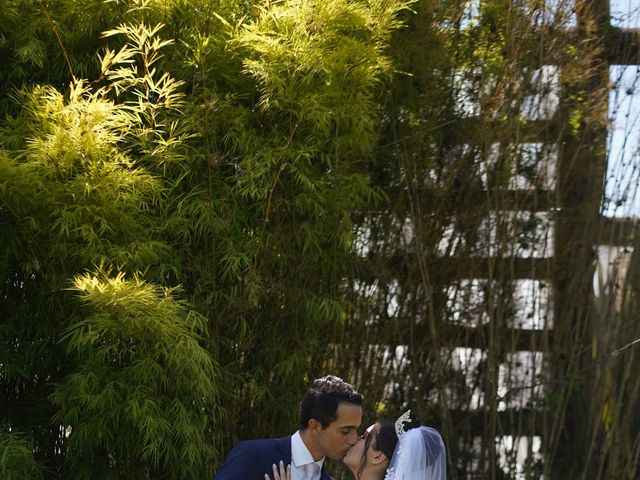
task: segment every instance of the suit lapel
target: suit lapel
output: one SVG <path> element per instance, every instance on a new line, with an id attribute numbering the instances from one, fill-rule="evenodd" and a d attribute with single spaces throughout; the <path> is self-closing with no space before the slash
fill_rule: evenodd
<path id="1" fill-rule="evenodd" d="M 289 463 L 291 462 L 291 436 L 276 439 L 276 447 L 278 452 L 278 456 L 285 460 Z M 326 461 L 321 470 L 321 480 L 331 480 L 331 478 L 326 471 Z"/>
<path id="2" fill-rule="evenodd" d="M 279 455 L 282 459 L 287 461 L 287 463 L 291 463 L 291 436 L 276 439 L 276 447 Z"/>

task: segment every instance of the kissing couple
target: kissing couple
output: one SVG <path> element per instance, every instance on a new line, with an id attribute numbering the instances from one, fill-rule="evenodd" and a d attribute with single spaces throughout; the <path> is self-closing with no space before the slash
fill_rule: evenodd
<path id="1" fill-rule="evenodd" d="M 379 421 L 368 427 L 363 435 L 357 434 L 362 422 L 362 404 L 364 397 L 350 384 L 335 376 L 330 375 L 315 380 L 305 393 L 300 405 L 300 429 L 292 435 L 281 438 L 241 441 L 234 447 L 215 475 L 214 480 L 332 480 L 325 468 L 324 461 L 327 457 L 344 463 L 356 480 L 446 480 L 446 456 L 445 447 L 439 432 L 429 427 L 423 426 L 411 427 L 410 411 L 394 421 Z"/>

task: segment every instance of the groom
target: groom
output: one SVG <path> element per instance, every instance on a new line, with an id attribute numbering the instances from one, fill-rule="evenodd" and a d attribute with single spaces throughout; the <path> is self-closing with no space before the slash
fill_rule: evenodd
<path id="1" fill-rule="evenodd" d="M 292 480 L 331 480 L 324 467 L 324 461 L 326 457 L 336 460 L 342 460 L 346 453 L 359 439 L 357 431 L 361 424 L 363 396 L 348 383 L 337 377 L 329 375 L 315 380 L 304 395 L 300 407 L 300 429 L 293 435 L 281 438 L 243 441 L 237 444 L 217 472 L 214 480 L 263 480 L 265 474 L 271 475 L 273 464 L 277 464 L 281 461 L 286 465 L 291 465 Z"/>

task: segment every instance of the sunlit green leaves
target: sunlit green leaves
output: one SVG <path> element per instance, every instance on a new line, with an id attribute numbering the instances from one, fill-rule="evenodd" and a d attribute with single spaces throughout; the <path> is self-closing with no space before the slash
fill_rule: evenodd
<path id="1" fill-rule="evenodd" d="M 28 130 L 29 135 L 21 151 L 6 152 L 1 157 L 4 188 L 2 192 L 3 200 L 16 215 L 29 214 L 32 236 L 46 242 L 61 239 L 48 245 L 46 262 L 76 261 L 81 265 L 104 262 L 115 262 L 121 265 L 122 254 L 114 255 L 119 247 L 126 247 L 129 242 L 135 242 L 150 224 L 143 217 L 154 208 L 162 191 L 161 184 L 143 168 L 135 166 L 129 155 L 120 146 L 127 131 L 136 125 L 128 110 L 117 107 L 100 93 L 91 93 L 84 83 L 73 84 L 67 99 L 51 87 L 38 89 L 28 94 L 25 109 L 18 121 L 24 125 L 16 131 Z M 153 260 L 166 248 L 157 243 L 150 243 L 146 260 Z M 8 138 L 16 132 L 5 129 L 0 136 L 0 142 L 18 142 Z M 32 211 L 33 205 L 39 205 L 37 211 Z"/>
<path id="2" fill-rule="evenodd" d="M 81 455 L 103 449 L 112 452 L 115 469 L 130 476 L 134 473 L 124 471 L 144 459 L 155 471 L 170 472 L 171 478 L 192 478 L 208 471 L 214 443 L 209 437 L 216 416 L 211 408 L 217 398 L 216 369 L 208 353 L 199 343 L 205 333 L 205 319 L 192 312 L 174 298 L 171 291 L 148 284 L 136 277 L 128 280 L 121 274 L 110 276 L 103 272 L 75 277 L 73 288 L 87 306 L 87 316 L 68 325 L 60 340 L 77 363 L 77 371 L 60 384 L 54 395 L 54 401 L 61 408 L 55 420 L 70 427 L 70 447 Z"/>
<path id="3" fill-rule="evenodd" d="M 346 328 L 345 278 L 355 267 L 353 221 L 359 212 L 384 198 L 371 184 L 367 164 L 379 135 L 380 102 L 394 69 L 386 51 L 404 3 L 393 1 L 280 2 L 251 6 L 238 2 L 178 1 L 139 1 L 41 3 L 24 18 L 16 13 L 29 2 L 10 1 L 10 18 L 0 20 L 0 33 L 28 25 L 54 64 L 49 72 L 29 71 L 39 57 L 34 49 L 21 59 L 12 54 L 2 60 L 12 95 L 0 90 L 0 130 L 0 234 L 4 249 L 0 261 L 7 328 L 0 329 L 2 370 L 0 386 L 9 406 L 0 417 L 3 429 L 25 426 L 59 478 L 209 478 L 231 442 L 239 437 L 271 435 L 292 429 L 298 398 L 290 392 L 320 372 L 329 355 L 325 344 L 338 340 Z M 35 406 L 27 422 L 11 407 L 27 402 Z M 14 49 L 18 34 L 0 48 Z"/>

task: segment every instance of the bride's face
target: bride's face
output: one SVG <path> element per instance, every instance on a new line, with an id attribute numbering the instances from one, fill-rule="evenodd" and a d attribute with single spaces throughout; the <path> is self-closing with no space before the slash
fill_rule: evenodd
<path id="1" fill-rule="evenodd" d="M 377 424 L 369 426 L 363 435 L 359 438 L 356 444 L 352 446 L 343 459 L 345 466 L 354 471 L 358 469 L 362 463 L 365 456 L 365 448 L 366 450 L 366 461 L 368 461 L 373 449 L 372 446 L 375 442 L 375 436 L 377 432 Z"/>

